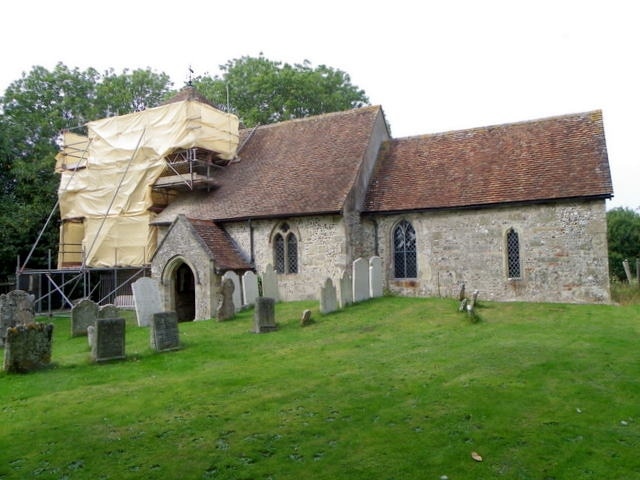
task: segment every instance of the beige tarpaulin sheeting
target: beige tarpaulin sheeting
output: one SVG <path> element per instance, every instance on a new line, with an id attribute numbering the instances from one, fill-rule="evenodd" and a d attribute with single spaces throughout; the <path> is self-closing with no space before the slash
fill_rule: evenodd
<path id="1" fill-rule="evenodd" d="M 151 187 L 166 166 L 164 157 L 174 151 L 196 147 L 217 152 L 222 159 L 231 160 L 235 155 L 238 143 L 238 118 L 203 103 L 186 100 L 127 115 L 99 120 L 88 123 L 88 137 L 72 134 L 65 134 L 63 150 L 57 156 L 56 171 L 62 172 L 59 190 L 60 210 L 62 222 L 59 267 L 74 260 L 63 255 L 63 245 L 69 237 L 77 240 L 79 235 L 77 221 L 81 218 L 84 229 L 81 242 L 87 266 L 138 266 L 147 263 L 155 248 L 155 233 L 149 225 L 153 214 L 148 210 L 152 206 Z"/>

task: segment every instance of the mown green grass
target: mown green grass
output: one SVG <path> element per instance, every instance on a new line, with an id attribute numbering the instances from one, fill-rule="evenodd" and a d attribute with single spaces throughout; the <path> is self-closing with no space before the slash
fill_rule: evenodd
<path id="1" fill-rule="evenodd" d="M 471 323 L 452 300 L 386 297 L 358 304 L 335 314 L 320 316 L 314 302 L 277 304 L 278 332 L 258 335 L 250 333 L 253 311 L 242 312 L 230 322 L 211 321 L 180 324 L 182 350 L 159 354 L 149 348 L 148 329 L 136 327 L 132 317 L 128 317 L 126 361 L 92 365 L 85 338 L 70 338 L 68 319 L 55 319 L 53 368 L 26 375 L 0 375 L 0 478 L 84 479 L 167 478 L 196 479 L 443 479 L 565 479 L 640 478 L 640 364 L 639 360 L 640 306 L 481 303 L 479 323 Z M 303 328 L 298 321 L 304 309 L 311 308 L 316 323 Z M 481 454 L 483 462 L 473 461 L 471 451 Z"/>

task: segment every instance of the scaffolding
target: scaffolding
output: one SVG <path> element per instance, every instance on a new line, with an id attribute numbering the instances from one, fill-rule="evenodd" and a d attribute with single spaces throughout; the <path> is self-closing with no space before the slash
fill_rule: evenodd
<path id="1" fill-rule="evenodd" d="M 171 101 L 161 106 L 130 114 L 89 122 L 86 126 L 87 136 L 65 131 L 61 150 L 56 159 L 56 171 L 61 175 L 58 200 L 24 263 L 17 268 L 16 286 L 34 293 L 38 310 L 42 311 L 44 304 L 49 311 L 56 306 L 71 308 L 74 296 L 81 298 L 91 297 L 102 303 L 126 304 L 130 283 L 139 277 L 150 275 L 150 261 L 157 245 L 157 228 L 152 225 L 154 217 L 171 202 L 178 192 L 216 188 L 216 173 L 235 158 L 239 139 L 239 122 L 236 116 L 221 111 L 202 101 L 188 97 L 183 100 Z M 28 264 L 35 249 L 58 207 L 60 212 L 60 237 L 56 269 L 50 256 L 48 269 L 27 269 Z"/>

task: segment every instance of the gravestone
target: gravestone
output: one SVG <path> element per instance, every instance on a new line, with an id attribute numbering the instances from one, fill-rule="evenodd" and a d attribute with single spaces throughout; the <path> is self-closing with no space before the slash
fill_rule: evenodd
<path id="1" fill-rule="evenodd" d="M 47 366 L 51 362 L 52 344 L 53 324 L 37 323 L 31 323 L 27 325 L 16 325 L 7 329 L 4 356 L 3 370 L 8 373 L 27 373 Z"/>
<path id="2" fill-rule="evenodd" d="M 337 310 L 338 308 L 337 300 L 336 289 L 331 278 L 327 278 L 324 284 L 321 288 L 320 297 L 320 312 L 323 314 L 327 314 Z"/>
<path id="3" fill-rule="evenodd" d="M 265 269 L 262 276 L 262 284 L 263 296 L 266 297 L 272 298 L 275 302 L 279 301 L 277 274 L 271 264 L 268 264 Z"/>
<path id="4" fill-rule="evenodd" d="M 339 304 L 341 308 L 345 308 L 353 303 L 353 298 L 352 281 L 350 273 L 348 270 L 345 270 L 339 282 L 340 287 L 340 291 Z"/>
<path id="5" fill-rule="evenodd" d="M 233 294 L 232 298 L 234 307 L 236 312 L 240 311 L 242 304 L 242 293 L 241 288 L 240 279 L 236 273 L 232 271 L 226 271 L 222 278 L 223 281 L 228 278 L 233 282 L 234 287 Z"/>
<path id="6" fill-rule="evenodd" d="M 150 335 L 150 343 L 152 348 L 159 352 L 174 350 L 179 348 L 179 333 L 177 315 L 175 312 L 161 312 L 153 315 L 151 324 Z"/>
<path id="7" fill-rule="evenodd" d="M 300 323 L 301 323 L 301 326 L 305 326 L 309 325 L 314 322 L 313 321 L 311 317 L 311 310 L 307 309 L 306 308 L 303 312 Z"/>
<path id="8" fill-rule="evenodd" d="M 223 279 L 223 281 L 217 292 L 218 302 L 216 313 L 216 317 L 218 321 L 224 321 L 233 318 L 235 314 L 235 310 L 233 296 L 235 288 L 234 282 L 229 278 Z"/>
<path id="9" fill-rule="evenodd" d="M 99 307 L 96 303 L 89 299 L 82 299 L 72 307 L 71 314 L 71 337 L 86 336 L 87 334 L 87 328 L 91 325 L 93 325 L 98 317 L 99 311 Z"/>
<path id="10" fill-rule="evenodd" d="M 277 330 L 277 325 L 275 319 L 275 299 L 268 297 L 257 297 L 256 300 L 254 315 L 254 333 L 268 333 Z"/>
<path id="11" fill-rule="evenodd" d="M 353 289 L 353 303 L 369 299 L 369 269 L 368 262 L 362 258 L 358 258 L 353 263 L 352 269 Z"/>
<path id="12" fill-rule="evenodd" d="M 466 298 L 465 288 L 465 284 L 463 281 L 460 286 L 459 295 L 458 293 L 458 298 L 461 302 L 464 298 Z"/>
<path id="13" fill-rule="evenodd" d="M 257 277 L 255 273 L 251 271 L 248 271 L 243 274 L 242 278 L 243 294 L 243 306 L 251 306 L 255 304 L 255 300 L 259 295 L 258 282 Z"/>
<path id="14" fill-rule="evenodd" d="M 4 346 L 4 340 L 7 328 L 19 325 L 26 325 L 34 322 L 34 296 L 22 290 L 14 290 L 0 296 L 0 347 Z"/>
<path id="15" fill-rule="evenodd" d="M 98 318 L 116 318 L 119 316 L 120 312 L 117 306 L 113 304 L 107 304 L 99 307 Z"/>
<path id="16" fill-rule="evenodd" d="M 377 256 L 372 256 L 369 261 L 369 271 L 370 297 L 373 298 L 381 297 L 383 294 L 383 284 L 382 265 L 382 261 L 381 257 Z"/>
<path id="17" fill-rule="evenodd" d="M 473 309 L 474 308 L 475 308 L 477 301 L 477 299 L 479 294 L 479 290 L 475 289 L 472 295 L 471 305 Z"/>
<path id="18" fill-rule="evenodd" d="M 87 327 L 87 338 L 88 346 L 91 348 L 95 340 L 95 325 L 91 325 Z"/>
<path id="19" fill-rule="evenodd" d="M 93 361 L 98 362 L 125 358 L 125 320 L 122 318 L 113 318 L 111 319 L 96 319 L 95 326 L 94 337 L 91 349 L 91 354 Z"/>
<path id="20" fill-rule="evenodd" d="M 134 298 L 134 302 L 138 326 L 149 326 L 154 313 L 158 313 L 163 311 L 162 301 L 159 287 L 156 280 L 148 277 L 144 277 L 135 281 L 132 285 L 132 289 Z"/>

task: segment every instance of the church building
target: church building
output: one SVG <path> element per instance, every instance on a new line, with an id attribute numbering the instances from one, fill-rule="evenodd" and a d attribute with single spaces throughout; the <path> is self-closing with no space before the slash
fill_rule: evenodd
<path id="1" fill-rule="evenodd" d="M 167 310 L 184 311 L 183 319 L 205 319 L 215 316 L 217 289 L 226 271 L 262 273 L 269 264 L 276 269 L 281 300 L 317 299 L 320 287 L 328 277 L 336 282 L 358 257 L 378 256 L 382 258 L 385 289 L 406 296 L 456 296 L 461 284 L 481 292 L 481 298 L 498 301 L 603 302 L 610 301 L 605 202 L 613 194 L 601 111 L 592 111 L 523 122 L 393 139 L 380 105 L 242 129 L 236 118 L 210 105 L 189 86 L 170 102 L 154 109 L 90 123 L 85 148 L 89 155 L 73 162 L 63 155 L 59 159 L 62 226 L 60 251 L 69 238 L 82 245 L 82 251 L 59 256 L 59 266 L 82 262 L 88 265 L 150 265 L 151 276 L 159 281 Z M 106 184 L 95 185 L 95 175 L 110 169 L 114 176 Z M 135 177 L 130 186 L 124 178 Z"/>

